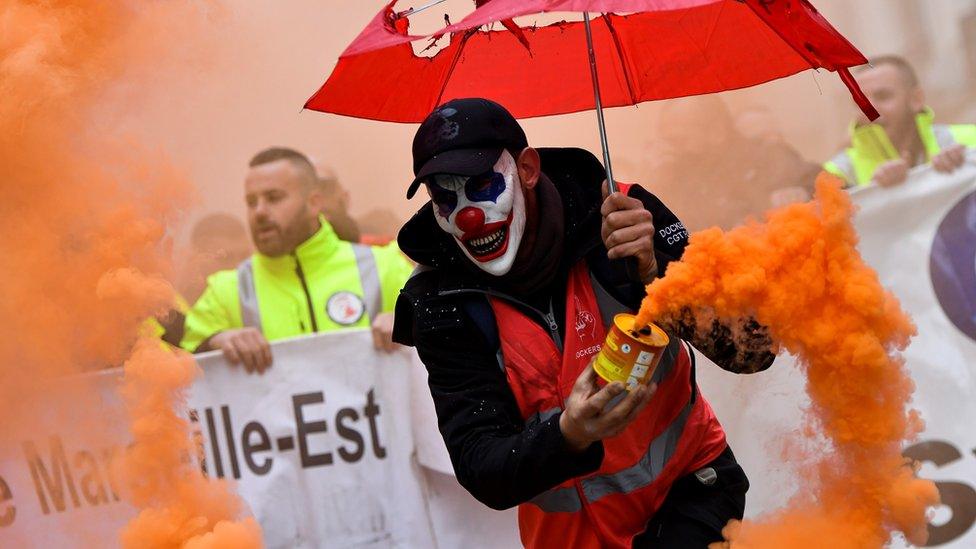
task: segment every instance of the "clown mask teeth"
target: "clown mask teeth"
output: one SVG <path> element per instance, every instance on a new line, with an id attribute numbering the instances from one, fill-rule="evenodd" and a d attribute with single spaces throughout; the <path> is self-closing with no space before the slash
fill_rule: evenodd
<path id="1" fill-rule="evenodd" d="M 504 242 L 508 229 L 504 227 L 487 236 L 470 240 L 465 243 L 466 247 L 476 256 L 483 256 L 498 250 Z"/>

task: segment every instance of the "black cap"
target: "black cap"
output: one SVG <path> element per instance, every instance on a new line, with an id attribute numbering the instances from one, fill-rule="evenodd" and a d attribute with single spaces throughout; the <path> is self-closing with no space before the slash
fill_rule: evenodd
<path id="1" fill-rule="evenodd" d="M 413 142 L 413 166 L 415 177 L 407 192 L 407 199 L 412 198 L 421 183 L 431 175 L 444 174 L 475 176 L 489 171 L 497 161 L 503 150 L 520 151 L 528 146 L 525 134 L 516 120 L 504 107 L 490 100 L 479 98 L 464 98 L 452 100 L 435 109 L 420 125 Z"/>

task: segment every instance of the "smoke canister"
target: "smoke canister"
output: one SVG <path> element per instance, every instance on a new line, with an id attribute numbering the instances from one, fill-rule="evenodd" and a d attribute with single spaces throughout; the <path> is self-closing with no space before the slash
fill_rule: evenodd
<path id="1" fill-rule="evenodd" d="M 636 316 L 630 314 L 622 313 L 615 316 L 603 346 L 592 367 L 600 377 L 607 382 L 619 381 L 625 384 L 628 391 L 636 388 L 638 384 L 647 384 L 659 362 L 669 342 L 669 337 L 661 328 L 653 324 L 637 327 L 635 323 Z"/>

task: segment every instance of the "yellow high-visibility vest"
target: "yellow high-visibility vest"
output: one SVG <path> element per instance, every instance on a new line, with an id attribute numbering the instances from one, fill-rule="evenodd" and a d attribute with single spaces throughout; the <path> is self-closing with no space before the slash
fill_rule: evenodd
<path id="1" fill-rule="evenodd" d="M 294 253 L 279 257 L 269 257 L 256 252 L 234 270 L 221 271 L 209 276 L 207 288 L 187 314 L 182 347 L 192 352 L 211 336 L 226 330 L 248 326 L 259 328 L 269 341 L 314 333 L 356 327 L 368 327 L 377 314 L 393 311 L 397 296 L 414 268 L 393 243 L 382 247 L 353 244 L 340 240 L 324 218 L 320 217 L 321 227 L 314 235 L 297 247 Z"/>
<path id="2" fill-rule="evenodd" d="M 882 163 L 899 158 L 899 153 L 882 127 L 876 123 L 859 126 L 852 124 L 850 129 L 852 145 L 822 165 L 825 170 L 845 180 L 848 186 L 864 186 L 870 184 L 874 173 Z M 976 147 L 976 125 L 966 124 L 954 125 L 934 124 L 934 115 L 931 109 L 926 109 L 916 116 L 916 122 L 920 138 L 925 148 L 927 162 L 944 149 L 957 144 L 961 144 L 967 147 Z"/>

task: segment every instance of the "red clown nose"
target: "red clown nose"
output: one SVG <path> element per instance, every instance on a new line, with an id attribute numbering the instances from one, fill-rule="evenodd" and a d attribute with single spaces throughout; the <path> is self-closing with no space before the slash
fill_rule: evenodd
<path id="1" fill-rule="evenodd" d="M 455 221 L 456 226 L 462 230 L 466 234 L 478 234 L 483 228 L 485 221 L 485 214 L 481 209 L 472 207 L 464 207 L 457 215 Z"/>

